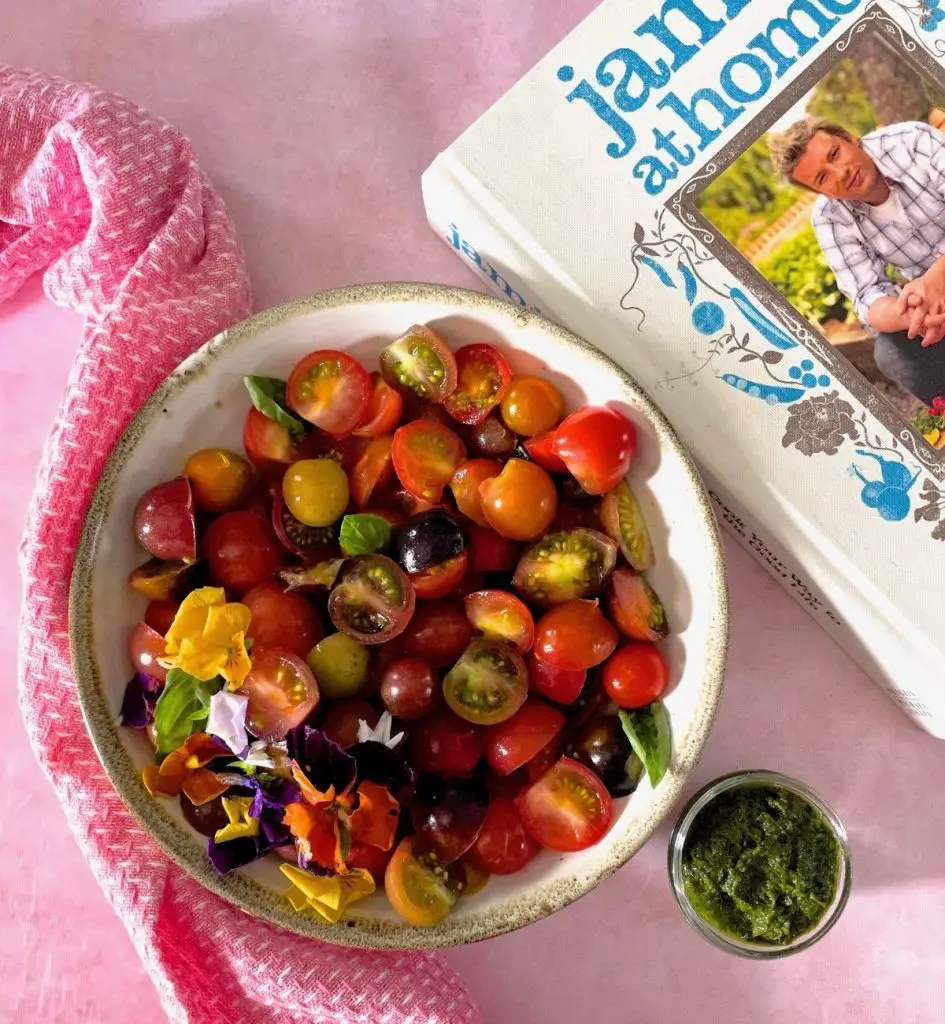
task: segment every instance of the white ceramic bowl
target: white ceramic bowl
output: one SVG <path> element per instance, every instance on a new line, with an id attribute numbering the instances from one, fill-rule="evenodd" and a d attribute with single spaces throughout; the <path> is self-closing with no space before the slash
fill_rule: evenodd
<path id="1" fill-rule="evenodd" d="M 103 766 L 133 812 L 175 861 L 209 888 L 249 912 L 294 931 L 336 943 L 380 948 L 449 946 L 495 936 L 537 920 L 583 895 L 630 858 L 649 838 L 676 801 L 706 739 L 721 692 L 727 640 L 727 596 L 720 544 L 709 500 L 691 461 L 667 421 L 628 375 L 584 340 L 532 313 L 472 291 L 423 284 L 383 284 L 338 289 L 259 313 L 213 339 L 169 376 L 129 427 L 106 466 L 87 518 L 71 587 L 71 629 L 74 665 L 84 713 Z M 127 652 L 129 631 L 142 615 L 145 602 L 126 589 L 127 574 L 144 559 L 133 535 L 132 514 L 138 497 L 154 483 L 178 475 L 187 456 L 198 447 L 222 446 L 241 450 L 241 429 L 249 404 L 242 382 L 244 373 L 285 377 L 304 354 L 325 347 L 346 349 L 372 370 L 383 346 L 413 323 L 431 324 L 455 347 L 475 341 L 491 341 L 505 352 L 516 371 L 545 374 L 561 388 L 572 409 L 584 404 L 614 404 L 632 418 L 639 432 L 639 454 L 629 474 L 650 528 L 658 560 L 648 577 L 665 604 L 672 635 L 664 644 L 671 666 L 671 686 L 665 698 L 673 733 L 673 764 L 655 792 L 645 780 L 633 796 L 617 802 L 613 827 L 599 844 L 581 853 L 560 855 L 546 850 L 516 876 L 493 878 L 481 893 L 462 899 L 448 918 L 434 929 L 417 929 L 398 919 L 381 893 L 352 906 L 349 926 L 323 924 L 313 913 L 296 914 L 284 899 L 285 881 L 272 857 L 223 878 L 215 874 L 204 854 L 206 841 L 186 824 L 175 801 L 150 799 L 140 781 L 140 769 L 154 757 L 145 739 L 114 724 L 131 669 Z"/>

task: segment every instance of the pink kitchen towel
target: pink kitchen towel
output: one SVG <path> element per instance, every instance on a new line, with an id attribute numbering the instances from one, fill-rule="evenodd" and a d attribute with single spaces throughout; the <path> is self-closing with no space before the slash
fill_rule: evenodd
<path id="1" fill-rule="evenodd" d="M 96 878 L 124 922 L 172 1020 L 194 1024 L 343 1024 L 455 1024 L 479 1020 L 464 986 L 436 955 L 421 952 L 380 954 L 341 949 L 292 936 L 248 916 L 206 891 L 165 857 L 121 801 L 102 771 L 82 719 L 69 657 L 67 599 L 73 559 L 85 511 L 105 460 L 130 418 L 170 370 L 208 338 L 247 314 L 251 298 L 244 257 L 223 203 L 198 167 L 190 143 L 169 125 L 125 100 L 87 86 L 0 66 L 0 301 L 10 297 L 29 276 L 43 270 L 46 293 L 53 301 L 84 314 L 87 326 L 40 468 L 21 554 L 25 590 L 21 625 L 20 692 L 22 711 L 33 747 L 57 794 Z"/>

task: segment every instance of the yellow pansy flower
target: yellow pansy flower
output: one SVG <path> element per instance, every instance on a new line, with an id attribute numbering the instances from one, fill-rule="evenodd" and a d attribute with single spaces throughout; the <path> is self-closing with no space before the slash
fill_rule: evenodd
<path id="1" fill-rule="evenodd" d="M 239 838 L 254 837 L 259 834 L 259 819 L 250 815 L 250 809 L 253 803 L 253 797 L 222 797 L 222 804 L 228 820 L 228 824 L 217 830 L 214 836 L 215 842 L 220 843 Z"/>
<path id="2" fill-rule="evenodd" d="M 297 912 L 311 908 L 331 923 L 337 923 L 342 917 L 348 905 L 375 892 L 375 882 L 366 869 L 356 869 L 343 874 L 328 876 L 316 876 L 307 871 L 290 864 L 281 864 L 280 869 L 293 884 L 286 894 L 286 898 Z"/>
<path id="3" fill-rule="evenodd" d="M 176 667 L 205 682 L 219 675 L 226 679 L 231 689 L 237 689 L 243 682 L 251 669 L 251 661 L 245 645 L 246 634 L 251 618 L 250 608 L 240 603 L 226 603 L 224 589 L 207 587 L 195 590 L 184 599 L 165 638 L 165 656 L 158 662 L 167 669 Z"/>

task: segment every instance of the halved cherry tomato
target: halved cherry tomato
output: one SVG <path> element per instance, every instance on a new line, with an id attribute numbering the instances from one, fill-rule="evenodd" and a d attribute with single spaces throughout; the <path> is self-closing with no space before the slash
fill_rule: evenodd
<path id="1" fill-rule="evenodd" d="M 425 658 L 436 668 L 444 668 L 452 665 L 459 659 L 472 637 L 472 628 L 462 603 L 456 600 L 447 600 L 431 604 L 419 604 L 403 638 L 404 653 L 412 656 Z"/>
<path id="2" fill-rule="evenodd" d="M 415 591 L 403 570 L 388 557 L 377 554 L 355 556 L 346 560 L 331 592 L 328 605 L 328 613 L 337 629 L 363 644 L 380 644 L 400 635 L 407 627 L 415 607 Z"/>
<path id="3" fill-rule="evenodd" d="M 612 799 L 602 781 L 586 767 L 565 756 L 519 797 L 516 802 L 525 828 L 532 838 L 542 846 L 561 852 L 572 852 L 586 849 L 599 841 L 609 829 L 613 813 Z"/>
<path id="4" fill-rule="evenodd" d="M 468 565 L 468 552 L 464 551 L 461 554 L 447 561 L 420 572 L 409 574 L 409 578 L 418 599 L 425 600 L 434 600 L 444 597 L 457 589 L 460 585 L 466 573 Z"/>
<path id="5" fill-rule="evenodd" d="M 441 402 L 455 389 L 457 381 L 457 369 L 456 358 L 445 341 L 430 328 L 415 324 L 403 335 L 391 343 L 381 352 L 380 359 L 381 372 L 388 383 L 410 390 L 422 398 L 435 402 Z"/>
<path id="6" fill-rule="evenodd" d="M 533 643 L 535 631 L 533 617 L 527 606 L 516 596 L 501 590 L 481 590 L 465 596 L 465 607 L 470 623 L 485 636 L 514 643 L 521 654 L 525 654 Z"/>
<path id="7" fill-rule="evenodd" d="M 284 591 L 282 586 L 274 582 L 267 582 L 253 588 L 241 600 L 250 610 L 252 617 L 247 633 L 259 647 L 276 647 L 283 648 L 300 657 L 304 657 L 325 635 L 324 627 L 315 606 L 299 594 Z"/>
<path id="8" fill-rule="evenodd" d="M 254 466 L 264 474 L 278 476 L 292 463 L 300 458 L 299 445 L 292 438 L 287 429 L 252 407 L 247 414 L 243 430 L 243 446 L 247 456 Z"/>
<path id="9" fill-rule="evenodd" d="M 252 512 L 238 511 L 226 513 L 212 522 L 203 539 L 203 548 L 207 556 L 211 576 L 214 581 L 240 594 L 271 578 L 284 562 L 284 555 L 269 522 Z"/>
<path id="10" fill-rule="evenodd" d="M 370 374 L 373 389 L 371 402 L 367 415 L 368 419 L 353 432 L 356 437 L 370 438 L 393 433 L 400 423 L 404 408 L 404 401 L 400 393 L 390 386 L 379 372 L 375 371 Z"/>
<path id="11" fill-rule="evenodd" d="M 558 507 L 557 491 L 548 473 L 536 464 L 513 457 L 507 462 L 499 476 L 484 481 L 479 487 L 483 513 L 489 526 L 501 535 L 517 540 L 533 540 L 545 533 L 554 517 Z"/>
<path id="12" fill-rule="evenodd" d="M 194 561 L 196 557 L 196 533 L 193 491 L 190 483 L 185 475 L 153 486 L 139 500 L 134 511 L 134 527 L 137 538 L 142 547 L 156 558 L 167 561 Z"/>
<path id="13" fill-rule="evenodd" d="M 487 729 L 484 741 L 484 752 L 487 763 L 498 775 L 508 775 L 535 757 L 563 729 L 566 720 L 562 713 L 537 697 L 529 697 L 516 714 L 507 720 Z"/>
<path id="14" fill-rule="evenodd" d="M 331 434 L 343 436 L 350 433 L 362 423 L 370 407 L 373 393 L 369 375 L 358 362 L 345 352 L 327 349 L 312 352 L 301 360 L 292 371 L 287 384 L 287 403 L 291 409 L 304 419 Z"/>
<path id="15" fill-rule="evenodd" d="M 561 393 L 552 382 L 542 377 L 524 375 L 514 377 L 501 404 L 502 419 L 518 435 L 533 437 L 552 430 L 560 421 L 564 413 L 565 402 Z"/>
<path id="16" fill-rule="evenodd" d="M 459 511 L 481 527 L 487 527 L 486 519 L 483 514 L 479 489 L 481 483 L 499 475 L 502 470 L 502 464 L 496 460 L 488 459 L 471 459 L 463 462 L 456 471 L 449 485 Z"/>
<path id="17" fill-rule="evenodd" d="M 193 564 L 181 561 L 163 561 L 153 557 L 132 571 L 128 579 L 128 585 L 134 590 L 150 600 L 169 600 L 181 594 L 185 589 L 187 578 L 193 568 Z"/>
<path id="18" fill-rule="evenodd" d="M 612 408 L 587 406 L 569 415 L 555 431 L 554 450 L 584 490 L 591 494 L 604 494 L 611 490 L 626 476 L 636 449 L 636 430 L 632 422 Z"/>
<path id="19" fill-rule="evenodd" d="M 617 642 L 617 631 L 600 611 L 596 600 L 574 600 L 554 607 L 542 616 L 536 625 L 535 655 L 553 667 L 576 672 L 588 669 L 606 660 L 615 649 Z"/>
<path id="20" fill-rule="evenodd" d="M 470 540 L 468 548 L 470 552 L 470 568 L 477 572 L 511 572 L 517 565 L 523 546 L 518 542 L 502 536 L 489 528 L 474 526 L 470 530 Z"/>
<path id="21" fill-rule="evenodd" d="M 483 748 L 483 732 L 478 727 L 460 718 L 447 708 L 441 708 L 411 727 L 409 743 L 410 763 L 416 771 L 423 773 L 450 773 L 465 774 L 473 771 L 481 759 Z"/>
<path id="22" fill-rule="evenodd" d="M 289 651 L 275 647 L 265 648 L 257 645 L 252 651 L 252 668 L 238 692 L 248 697 L 246 727 L 256 737 L 271 742 L 282 740 L 291 729 L 301 724 L 318 705 L 319 693 L 314 676 L 304 661 Z"/>
<path id="23" fill-rule="evenodd" d="M 383 435 L 372 439 L 356 463 L 351 474 L 351 495 L 358 508 L 363 509 L 367 506 L 375 489 L 382 486 L 393 478 L 394 474 L 391 454 L 393 435 Z"/>
<path id="24" fill-rule="evenodd" d="M 469 722 L 482 725 L 496 724 L 510 718 L 524 704 L 528 690 L 528 677 L 524 662 L 514 646 L 510 643 L 484 638 L 473 638 L 460 659 L 443 680 L 443 691 L 446 702 L 455 713 Z"/>
<path id="25" fill-rule="evenodd" d="M 299 555 L 310 565 L 323 561 L 340 557 L 339 529 L 337 524 L 321 527 L 311 527 L 297 520 L 287 508 L 280 488 L 273 499 L 271 517 L 273 529 L 280 542 L 287 550 Z"/>
<path id="26" fill-rule="evenodd" d="M 604 689 L 612 700 L 622 708 L 638 708 L 646 706 L 659 698 L 665 689 L 668 677 L 668 670 L 666 662 L 658 648 L 648 643 L 637 642 L 628 644 L 612 655 L 604 665 L 603 674 Z"/>
<path id="27" fill-rule="evenodd" d="M 458 898 L 459 888 L 450 884 L 449 874 L 433 853 L 420 853 L 416 837 L 412 836 L 402 840 L 387 866 L 385 876 L 385 890 L 388 898 L 395 911 L 411 924 L 422 927 L 429 927 L 437 924 L 446 917 Z"/>
<path id="28" fill-rule="evenodd" d="M 419 498 L 436 503 L 440 501 L 443 491 L 466 456 L 465 446 L 459 437 L 450 429 L 429 420 L 416 420 L 399 428 L 394 435 L 392 446 L 392 458 L 395 471 L 399 480 L 409 492 Z"/>
<path id="29" fill-rule="evenodd" d="M 538 436 L 527 439 L 524 443 L 525 450 L 534 461 L 550 472 L 558 474 L 567 473 L 567 466 L 554 450 L 555 431 L 549 431 Z"/>
<path id="30" fill-rule="evenodd" d="M 537 657 L 535 653 L 531 651 L 527 663 L 531 690 L 559 704 L 569 705 L 575 702 L 581 693 L 587 677 L 587 670 L 569 670 L 556 668 Z"/>
<path id="31" fill-rule="evenodd" d="M 446 398 L 445 407 L 453 418 L 465 424 L 478 424 L 502 401 L 512 380 L 512 370 L 506 358 L 493 346 L 486 344 L 473 344 L 457 349 L 456 356 L 458 379 L 456 389 Z"/>
<path id="32" fill-rule="evenodd" d="M 486 819 L 476 841 L 467 853 L 466 858 L 478 869 L 489 874 L 508 875 L 516 873 L 532 860 L 539 851 L 539 847 L 525 830 L 518 808 L 511 798 L 503 796 L 494 796 L 490 804 Z"/>
<path id="33" fill-rule="evenodd" d="M 158 664 L 157 659 L 164 656 L 166 646 L 164 636 L 157 632 L 152 628 L 144 623 L 138 623 L 131 632 L 129 639 L 129 654 L 136 670 L 157 679 L 162 682 L 166 681 L 167 670 Z"/>
<path id="34" fill-rule="evenodd" d="M 198 508 L 213 512 L 221 512 L 238 505 L 250 486 L 253 474 L 251 465 L 236 453 L 220 448 L 200 450 L 191 454 L 184 465 L 183 474 L 190 480 L 194 501 Z"/>
<path id="35" fill-rule="evenodd" d="M 180 602 L 173 600 L 151 600 L 145 610 L 144 620 L 146 625 L 163 637 L 168 632 L 179 608 Z"/>

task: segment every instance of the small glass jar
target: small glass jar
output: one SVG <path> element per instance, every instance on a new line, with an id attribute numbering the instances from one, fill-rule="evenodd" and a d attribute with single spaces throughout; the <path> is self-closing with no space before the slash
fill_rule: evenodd
<path id="1" fill-rule="evenodd" d="M 713 945 L 730 953 L 753 959 L 765 960 L 788 956 L 810 947 L 826 934 L 836 922 L 847 903 L 852 881 L 852 869 L 847 833 L 837 813 L 806 785 L 797 780 L 777 772 L 761 770 L 745 770 L 723 776 L 709 783 L 693 796 L 683 810 L 674 827 L 669 846 L 669 873 L 675 899 L 688 923 Z M 683 880 L 683 853 L 690 830 L 698 814 L 721 793 L 746 786 L 759 785 L 786 789 L 810 803 L 821 815 L 834 835 L 839 851 L 839 859 L 836 889 L 831 903 L 820 920 L 812 929 L 785 945 L 776 945 L 746 942 L 720 930 L 701 917 L 689 899 Z"/>

